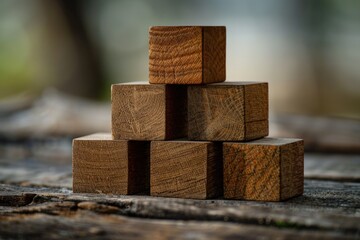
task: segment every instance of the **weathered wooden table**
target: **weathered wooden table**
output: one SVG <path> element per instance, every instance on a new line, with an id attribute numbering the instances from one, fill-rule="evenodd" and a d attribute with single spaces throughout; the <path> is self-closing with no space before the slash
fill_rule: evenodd
<path id="1" fill-rule="evenodd" d="M 97 194 L 73 194 L 71 190 L 71 172 L 70 141 L 64 140 L 64 142 L 27 144 L 3 144 L 0 148 L 0 239 L 66 239 L 83 237 L 93 239 L 234 239 L 265 239 L 269 238 L 284 239 L 322 239 L 326 238 L 353 239 L 360 238 L 360 155 L 347 155 L 305 154 L 305 195 L 283 202 L 265 202 L 233 201 L 220 199 L 208 200 L 195 200 L 160 198 L 145 196 L 120 196 Z"/>

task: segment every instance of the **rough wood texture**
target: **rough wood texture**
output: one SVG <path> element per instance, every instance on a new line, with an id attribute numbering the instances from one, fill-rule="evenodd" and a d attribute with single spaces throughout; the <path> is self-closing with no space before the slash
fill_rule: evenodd
<path id="1" fill-rule="evenodd" d="M 178 138 L 186 136 L 187 128 L 187 105 L 186 86 L 172 85 L 166 85 L 160 84 L 154 85 L 138 82 L 136 83 L 116 84 L 112 85 L 112 132 L 114 139 L 135 140 L 166 140 Z"/>
<path id="2" fill-rule="evenodd" d="M 31 203 L 36 195 L 37 194 L 31 193 L 20 193 L 14 194 L 7 192 L 2 192 L 0 195 L 0 206 L 10 206 L 14 207 L 25 206 Z"/>
<path id="3" fill-rule="evenodd" d="M 298 139 L 283 139 L 266 138 L 245 143 L 223 143 L 224 174 L 224 198 L 231 199 L 239 199 L 265 201 L 279 201 L 303 194 L 304 182 L 304 154 L 303 141 Z"/>
<path id="4" fill-rule="evenodd" d="M 184 221 L 168 220 L 157 220 L 142 218 L 131 218 L 113 214 L 95 213 L 86 209 L 71 210 L 75 205 L 60 210 L 64 214 L 60 214 L 53 215 L 49 214 L 39 213 L 0 217 L 0 233 L 3 239 L 70 239 L 133 239 L 145 240 L 188 239 L 206 240 L 225 239 L 253 239 L 257 240 L 272 239 L 352 239 L 351 235 L 347 237 L 342 234 L 335 231 L 323 232 L 317 232 L 313 230 L 304 230 L 284 229 L 259 226 L 250 226 L 247 224 L 237 224 L 221 222 Z M 112 209 L 109 206 L 95 205 L 96 208 L 107 208 Z"/>
<path id="5" fill-rule="evenodd" d="M 132 194 L 140 192 L 145 192 L 149 190 L 149 143 L 145 142 L 135 142 L 123 140 L 112 140 L 111 134 L 94 134 L 73 140 L 73 191 L 80 193 L 101 193 L 124 194 Z"/>
<path id="6" fill-rule="evenodd" d="M 170 27 L 160 26 L 150 27 L 149 34 L 149 79 L 150 83 L 176 84 L 201 84 L 217 82 L 223 82 L 226 77 L 225 67 L 226 63 L 226 27 L 220 27 L 183 26 L 174 26 Z"/>
<path id="7" fill-rule="evenodd" d="M 56 188 L 32 187 L 23 187 L 15 185 L 0 184 L 0 195 L 13 196 L 15 200 L 25 193 L 33 196 L 32 201 L 21 207 L 9 207 L 9 204 L 0 202 L 0 235 L 6 239 L 20 238 L 53 239 L 76 237 L 112 238 L 117 236 L 143 240 L 147 235 L 152 239 L 157 235 L 175 239 L 193 235 L 195 239 L 236 239 L 240 237 L 251 239 L 287 239 L 316 238 L 357 239 L 360 233 L 360 214 L 359 209 L 360 193 L 360 183 L 343 183 L 327 181 L 306 180 L 304 195 L 285 202 L 261 202 L 217 199 L 213 200 L 197 200 L 140 196 L 107 195 L 95 194 L 74 194 L 70 191 Z M 45 231 L 52 228 L 54 231 Z"/>
<path id="8" fill-rule="evenodd" d="M 344 155 L 340 154 L 313 154 L 305 153 L 304 170 L 304 174 L 305 178 L 312 179 L 320 179 L 325 180 L 339 181 L 360 182 L 360 156 L 348 154 Z"/>
<path id="9" fill-rule="evenodd" d="M 192 140 L 225 141 L 240 141 L 256 139 L 268 135 L 268 83 L 244 82 L 227 82 L 214 84 L 191 86 L 188 87 L 188 138 Z"/>
<path id="10" fill-rule="evenodd" d="M 171 197 L 199 199 L 203 199 L 215 197 L 222 193 L 222 174 L 221 145 L 207 142 L 173 141 L 152 141 L 151 146 L 150 175 L 150 191 L 152 196 Z"/>

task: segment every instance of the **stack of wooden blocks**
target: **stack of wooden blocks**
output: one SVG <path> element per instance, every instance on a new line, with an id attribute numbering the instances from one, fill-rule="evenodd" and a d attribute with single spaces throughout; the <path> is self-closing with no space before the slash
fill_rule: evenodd
<path id="1" fill-rule="evenodd" d="M 149 33 L 149 83 L 112 84 L 112 134 L 94 134 L 73 140 L 73 191 L 79 193 L 148 194 L 152 196 L 203 199 L 221 197 L 228 199 L 236 199 L 266 201 L 279 201 L 303 194 L 304 176 L 303 172 L 304 156 L 303 140 L 297 139 L 265 138 L 268 134 L 268 84 L 260 82 L 225 82 L 226 27 L 192 27 L 151 27 Z"/>

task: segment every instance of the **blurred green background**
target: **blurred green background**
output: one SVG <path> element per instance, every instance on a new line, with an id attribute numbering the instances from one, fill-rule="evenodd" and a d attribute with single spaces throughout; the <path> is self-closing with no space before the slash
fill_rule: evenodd
<path id="1" fill-rule="evenodd" d="M 84 1 L 36 0 L 0 0 L 0 101 L 17 96 L 27 95 L 36 96 L 41 94 L 44 89 L 55 88 L 65 93 L 90 99 L 110 101 L 110 83 L 137 81 L 148 81 L 148 28 L 152 25 L 225 25 L 227 29 L 227 81 L 268 81 L 270 85 L 270 108 L 272 112 L 342 117 L 360 120 L 360 0 L 330 0 L 326 1 L 296 0 L 197 0 L 168 1 L 162 0 L 94 0 Z"/>

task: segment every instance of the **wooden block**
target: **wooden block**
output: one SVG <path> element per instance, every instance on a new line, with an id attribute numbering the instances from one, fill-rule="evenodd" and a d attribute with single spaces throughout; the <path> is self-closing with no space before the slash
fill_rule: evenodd
<path id="1" fill-rule="evenodd" d="M 203 85 L 193 85 L 188 87 L 188 139 L 193 140 L 222 141 L 239 141 L 250 140 L 268 136 L 268 83 L 246 82 L 227 82 L 222 83 Z"/>
<path id="2" fill-rule="evenodd" d="M 80 193 L 102 193 L 121 194 L 148 193 L 149 189 L 149 160 L 150 142 L 131 141 L 121 140 L 112 140 L 111 134 L 95 134 L 84 137 L 73 139 L 73 192 Z"/>
<path id="3" fill-rule="evenodd" d="M 226 59 L 226 27 L 182 26 L 156 26 L 149 29 L 149 79 L 150 83 L 176 84 L 201 84 L 217 82 L 223 82 L 226 77 L 225 67 Z"/>
<path id="4" fill-rule="evenodd" d="M 151 146 L 150 175 L 150 191 L 152 196 L 170 197 L 200 199 L 205 199 L 215 197 L 222 194 L 222 170 L 221 145 L 208 142 L 172 141 L 152 141 Z"/>
<path id="5" fill-rule="evenodd" d="M 167 140 L 185 137 L 187 133 L 187 97 L 186 86 L 176 85 L 153 84 L 143 83 L 129 83 L 125 84 L 116 84 L 112 85 L 112 132 L 114 139 L 139 140 Z"/>
<path id="6" fill-rule="evenodd" d="M 304 184 L 304 144 L 303 140 L 297 139 L 265 138 L 245 143 L 234 143 L 236 142 L 223 143 L 224 179 L 224 197 L 228 199 L 238 199 L 264 201 L 279 201 L 288 199 L 303 194 Z"/>

